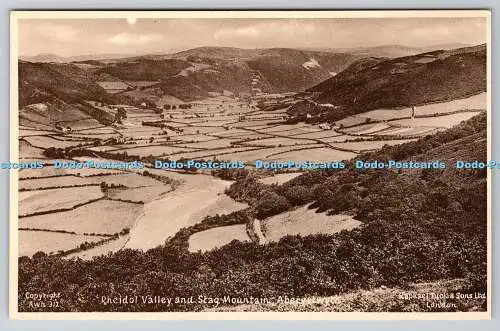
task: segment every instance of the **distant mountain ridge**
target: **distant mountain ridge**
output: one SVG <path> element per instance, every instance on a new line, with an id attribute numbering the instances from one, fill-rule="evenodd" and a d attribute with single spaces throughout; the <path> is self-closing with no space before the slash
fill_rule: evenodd
<path id="1" fill-rule="evenodd" d="M 356 56 L 365 57 L 384 57 L 391 58 L 407 56 L 438 50 L 447 50 L 474 46 L 467 44 L 450 43 L 446 44 L 440 44 L 418 47 L 402 45 L 387 45 L 363 47 L 341 48 L 310 48 L 310 50 L 315 50 L 331 52 L 339 52 L 348 53 Z"/>
<path id="2" fill-rule="evenodd" d="M 40 53 L 36 55 L 28 56 L 20 56 L 19 60 L 31 62 L 48 62 L 63 63 L 94 60 L 116 60 L 146 58 L 155 59 L 180 58 L 190 56 L 198 56 L 224 59 L 252 57 L 274 49 L 286 49 L 284 48 L 261 48 L 249 49 L 232 47 L 210 46 L 203 46 L 175 52 L 162 52 L 135 54 L 111 53 L 78 55 L 72 56 L 61 56 L 54 53 Z M 458 48 L 469 47 L 473 45 L 453 43 L 455 44 L 441 44 L 417 47 L 402 45 L 386 45 L 362 47 L 342 47 L 338 48 L 332 47 L 328 47 L 288 48 L 297 50 L 333 53 L 347 53 L 355 56 L 364 57 L 399 57 L 412 55 L 437 50 L 446 50 Z"/>
<path id="3" fill-rule="evenodd" d="M 131 54 L 109 53 L 92 55 L 94 54 L 71 56 L 66 57 L 58 55 L 53 53 L 42 53 L 32 56 L 20 56 L 19 60 L 30 62 L 59 63 L 66 63 L 78 61 L 99 60 L 124 58 L 131 57 L 137 55 Z"/>

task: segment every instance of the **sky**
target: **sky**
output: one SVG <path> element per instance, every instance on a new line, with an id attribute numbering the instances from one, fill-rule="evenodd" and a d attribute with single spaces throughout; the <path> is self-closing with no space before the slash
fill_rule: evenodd
<path id="1" fill-rule="evenodd" d="M 129 54 L 170 53 L 201 46 L 222 46 L 246 48 L 268 48 L 275 47 L 298 48 L 345 48 L 390 45 L 400 45 L 416 47 L 455 43 L 468 44 L 480 44 L 486 41 L 486 18 L 390 18 L 298 19 L 137 19 L 131 18 L 123 19 L 19 19 L 19 55 L 24 56 L 31 56 L 43 53 L 52 53 L 62 56 L 70 56 L 94 54 Z"/>

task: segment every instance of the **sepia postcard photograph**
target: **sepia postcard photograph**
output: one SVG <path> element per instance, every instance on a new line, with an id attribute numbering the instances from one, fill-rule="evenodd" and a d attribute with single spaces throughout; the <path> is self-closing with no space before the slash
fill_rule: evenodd
<path id="1" fill-rule="evenodd" d="M 18 319 L 491 319 L 491 226 L 490 171 L 500 166 L 490 159 L 491 78 L 490 11 L 480 10 L 367 11 L 11 11 L 11 155 L 0 167 L 10 170 L 10 317 Z"/>

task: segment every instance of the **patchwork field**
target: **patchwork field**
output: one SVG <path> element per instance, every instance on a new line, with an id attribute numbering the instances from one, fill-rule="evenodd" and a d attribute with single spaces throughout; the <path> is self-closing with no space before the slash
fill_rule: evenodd
<path id="1" fill-rule="evenodd" d="M 46 149 L 52 147 L 60 148 L 71 147 L 81 145 L 90 144 L 84 140 L 71 140 L 55 139 L 51 137 L 47 136 L 31 136 L 24 138 L 29 144 L 35 147 Z"/>
<path id="2" fill-rule="evenodd" d="M 81 187 L 65 188 L 51 189 L 39 191 L 21 192 L 19 194 L 19 214 L 20 216 L 43 212 L 48 212 L 53 210 L 71 208 L 100 198 L 104 196 L 99 187 L 90 186 L 92 187 Z"/>
<path id="3" fill-rule="evenodd" d="M 99 245 L 89 249 L 73 253 L 63 257 L 67 259 L 79 258 L 85 260 L 90 260 L 94 257 L 105 255 L 114 252 L 118 251 L 124 247 L 126 243 L 129 239 L 129 235 L 122 235 L 118 239 L 109 241 L 101 245 Z"/>
<path id="4" fill-rule="evenodd" d="M 143 212 L 144 206 L 140 204 L 106 200 L 100 200 L 74 209 L 74 210 L 58 213 L 57 218 L 52 214 L 41 215 L 22 218 L 19 221 L 19 226 L 23 228 L 53 230 L 60 230 L 82 234 L 86 233 L 103 234 L 113 234 L 122 231 L 123 229 L 132 227 L 136 218 Z"/>
<path id="5" fill-rule="evenodd" d="M 237 152 L 250 151 L 256 149 L 251 147 L 232 147 L 230 148 L 223 148 L 208 150 L 203 150 L 187 152 L 177 153 L 168 157 L 169 159 L 178 160 L 182 158 L 187 159 L 215 159 L 215 158 L 223 160 L 227 160 Z"/>
<path id="6" fill-rule="evenodd" d="M 114 138 L 118 138 L 121 136 L 117 133 L 88 133 L 94 131 L 84 131 L 87 133 L 83 134 L 79 133 L 74 133 L 70 135 L 67 136 L 72 137 L 73 137 L 81 139 L 103 139 L 105 140 Z"/>
<path id="7" fill-rule="evenodd" d="M 299 150 L 281 153 L 268 158 L 268 159 L 272 160 L 281 161 L 285 162 L 289 160 L 292 160 L 300 162 L 311 161 L 313 160 L 318 162 L 323 161 L 327 162 L 330 161 L 337 161 L 348 160 L 358 155 L 356 153 L 352 152 L 341 151 L 329 148 L 325 148 L 324 147 L 311 149 Z"/>
<path id="8" fill-rule="evenodd" d="M 188 152 L 193 151 L 193 149 L 180 147 L 168 146 L 137 146 L 139 147 L 134 147 L 116 150 L 117 152 L 121 153 L 125 152 L 129 155 L 132 155 L 140 157 L 146 157 L 150 155 L 157 156 L 165 156 L 181 152 Z"/>
<path id="9" fill-rule="evenodd" d="M 426 118 L 405 119 L 403 120 L 391 121 L 391 125 L 399 126 L 418 127 L 429 127 L 450 128 L 478 114 L 478 112 L 474 112 L 465 112 L 448 115 Z"/>
<path id="10" fill-rule="evenodd" d="M 344 149 L 353 150 L 351 151 L 358 152 L 380 149 L 385 145 L 389 145 L 389 146 L 401 144 L 417 140 L 415 139 L 406 139 L 402 140 L 382 140 L 370 141 L 354 142 L 336 143 L 332 144 L 332 146 Z"/>
<path id="11" fill-rule="evenodd" d="M 430 134 L 433 134 L 439 131 L 443 131 L 443 128 L 435 128 L 421 127 L 418 127 L 414 128 L 392 128 L 376 133 L 379 135 L 391 135 L 395 134 L 392 132 L 395 132 L 400 136 L 404 137 L 423 136 Z"/>
<path id="12" fill-rule="evenodd" d="M 63 127 L 69 127 L 74 131 L 72 132 L 77 132 L 81 130 L 90 130 L 103 127 L 104 126 L 100 122 L 93 118 L 87 116 L 83 118 L 79 118 L 71 120 L 64 120 L 57 122 Z"/>
<path id="13" fill-rule="evenodd" d="M 108 134 L 117 133 L 117 129 L 110 127 L 105 126 L 107 127 L 103 127 L 84 129 L 79 130 L 76 132 L 72 132 L 68 134 L 65 135 L 71 137 L 76 136 L 84 138 L 89 135 L 102 134 Z"/>
<path id="14" fill-rule="evenodd" d="M 218 132 L 222 129 L 222 125 L 215 125 L 215 124 L 211 126 L 206 125 L 206 126 L 195 125 L 182 127 L 183 133 L 184 134 L 197 134 L 204 133 L 208 134 Z"/>
<path id="15" fill-rule="evenodd" d="M 359 136 L 347 135 L 339 135 L 335 136 L 326 138 L 323 138 L 319 139 L 323 142 L 328 143 L 334 143 L 345 142 L 349 140 L 358 139 L 360 139 L 360 137 Z M 364 141 L 369 141 L 375 138 L 368 136 L 364 136 L 361 138 Z"/>
<path id="16" fill-rule="evenodd" d="M 115 199 L 128 201 L 139 202 L 147 203 L 155 199 L 160 198 L 165 194 L 173 190 L 169 185 L 162 185 L 160 186 L 151 186 L 141 187 L 130 189 L 118 189 L 110 190 L 109 195 L 110 198 Z"/>
<path id="17" fill-rule="evenodd" d="M 218 130 L 211 133 L 214 136 L 227 137 L 231 136 L 232 137 L 236 137 L 238 136 L 247 134 L 248 132 L 247 130 L 231 128 L 232 129 L 222 130 Z"/>
<path id="18" fill-rule="evenodd" d="M 232 146 L 232 143 L 239 141 L 235 139 L 221 138 L 223 139 L 214 139 L 213 137 L 213 139 L 200 142 L 191 143 L 185 144 L 183 144 L 180 146 L 192 148 L 209 149 L 221 148 L 230 147 Z"/>
<path id="19" fill-rule="evenodd" d="M 39 169 L 23 169 L 19 171 L 19 178 L 23 179 L 62 176 L 72 175 L 81 177 L 96 176 L 113 175 L 125 173 L 124 171 L 109 169 L 104 170 L 91 168 L 87 169 L 57 169 L 51 166 L 50 166 Z M 60 161 L 65 161 L 64 159 Z"/>
<path id="20" fill-rule="evenodd" d="M 220 157 L 230 161 L 237 161 L 241 160 L 250 164 L 253 164 L 255 160 L 273 160 L 275 155 L 280 155 L 283 153 L 287 153 L 298 149 L 309 148 L 304 146 L 286 146 L 284 147 L 264 148 L 260 148 L 249 151 L 240 152 L 227 155 Z"/>
<path id="21" fill-rule="evenodd" d="M 19 181 L 19 190 L 34 190 L 43 188 L 56 187 L 60 188 L 67 187 L 96 184 L 96 180 L 91 177 L 62 176 L 57 176 L 59 177 L 39 178 Z"/>
<path id="22" fill-rule="evenodd" d="M 344 215 L 334 215 L 330 216 L 325 213 L 318 213 L 313 209 L 308 209 L 308 206 L 306 205 L 285 213 L 279 214 L 266 219 L 261 222 L 262 231 L 267 242 L 279 241 L 283 237 L 289 235 L 298 235 L 305 236 L 313 234 L 330 234 L 339 232 L 343 230 L 351 230 L 363 224 L 350 216 Z"/>
<path id="23" fill-rule="evenodd" d="M 415 116 L 436 115 L 440 115 L 459 111 L 476 110 L 485 110 L 487 106 L 487 97 L 486 93 L 481 93 L 467 98 L 454 100 L 447 102 L 437 103 L 419 106 L 415 106 Z M 378 121 L 385 121 L 400 118 L 411 117 L 412 113 L 411 107 L 407 108 L 399 109 L 379 109 L 348 117 L 336 122 L 337 125 L 349 126 L 362 124 L 368 119 Z"/>
<path id="24" fill-rule="evenodd" d="M 163 186 L 162 182 L 153 178 L 132 173 L 128 173 L 126 174 L 120 174 L 111 176 L 93 177 L 89 179 L 95 184 L 99 184 L 103 182 L 107 183 L 108 185 L 123 186 L 130 188 L 150 186 Z"/>
<path id="25" fill-rule="evenodd" d="M 30 144 L 26 141 L 24 140 L 20 140 L 19 143 L 19 154 L 21 158 L 35 158 L 44 159 L 47 157 L 43 154 L 44 150 L 45 149 L 35 147 Z"/>
<path id="26" fill-rule="evenodd" d="M 257 139 L 265 139 L 270 137 L 274 137 L 274 135 L 265 133 L 257 133 L 249 131 L 245 131 L 245 133 L 231 135 L 229 138 L 241 140 L 240 141 L 256 140 Z"/>
<path id="27" fill-rule="evenodd" d="M 248 141 L 241 144 L 248 145 L 260 145 L 274 147 L 288 146 L 295 145 L 300 145 L 313 144 L 316 142 L 312 140 L 302 139 L 297 139 L 283 138 L 279 137 L 277 138 L 270 138 L 254 140 Z"/>
<path id="28" fill-rule="evenodd" d="M 272 125 L 267 128 L 262 128 L 257 131 L 261 132 L 279 134 L 290 136 L 301 134 L 311 133 L 316 132 L 325 132 L 316 126 L 300 123 L 299 124 L 279 125 Z"/>
<path id="29" fill-rule="evenodd" d="M 28 256 L 30 257 L 37 252 L 41 251 L 50 254 L 58 253 L 60 251 L 65 251 L 70 249 L 77 248 L 80 244 L 96 242 L 106 238 L 107 237 L 79 235 L 42 231 L 29 231 L 21 230 L 18 232 L 19 236 L 19 256 Z"/>
<path id="30" fill-rule="evenodd" d="M 20 138 L 32 136 L 40 136 L 44 135 L 57 134 L 57 132 L 53 131 L 46 130 L 42 130 L 28 129 L 29 128 L 23 129 L 21 128 L 19 131 L 19 136 Z"/>
<path id="31" fill-rule="evenodd" d="M 323 140 L 325 138 L 332 138 L 340 135 L 342 134 L 329 130 L 325 131 L 319 131 L 308 133 L 303 133 L 290 135 L 291 137 L 296 138 L 315 139 L 319 139 Z"/>
<path id="32" fill-rule="evenodd" d="M 186 143 L 201 142 L 213 140 L 217 139 L 216 138 L 216 137 L 208 135 L 200 134 L 184 134 L 182 135 L 176 135 L 172 137 L 172 142 L 179 142 Z"/>
<path id="33" fill-rule="evenodd" d="M 386 129 L 391 128 L 390 124 L 384 123 L 372 123 L 374 124 L 369 124 L 361 125 L 354 127 L 346 129 L 343 131 L 352 134 L 362 135 L 366 135 L 374 133 L 378 133 Z"/>

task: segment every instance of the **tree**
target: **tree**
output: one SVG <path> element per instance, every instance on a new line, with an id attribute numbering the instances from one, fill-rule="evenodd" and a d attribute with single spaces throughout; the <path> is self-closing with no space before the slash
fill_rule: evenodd
<path id="1" fill-rule="evenodd" d="M 37 252 L 33 255 L 34 260 L 35 259 L 40 259 L 48 256 L 47 255 L 45 252 L 39 251 Z"/>
<path id="2" fill-rule="evenodd" d="M 122 119 L 119 115 L 120 114 L 115 114 L 115 122 L 119 124 L 123 124 Z"/>
<path id="3" fill-rule="evenodd" d="M 299 186 L 294 186 L 287 188 L 283 194 L 287 199 L 288 201 L 294 205 L 301 205 L 307 203 L 311 198 L 311 194 L 310 190 L 306 187 L 302 185 L 297 185 Z"/>
<path id="4" fill-rule="evenodd" d="M 117 113 L 123 118 L 127 118 L 127 114 L 125 108 L 121 107 L 120 106 L 117 110 Z"/>
<path id="5" fill-rule="evenodd" d="M 107 183 L 103 181 L 103 182 L 100 183 L 100 189 L 102 193 L 106 194 L 108 190 L 108 185 Z"/>
<path id="6" fill-rule="evenodd" d="M 290 208 L 290 204 L 286 198 L 272 191 L 268 191 L 261 197 L 255 207 L 257 217 L 262 218 L 268 217 L 282 212 Z"/>
<path id="7" fill-rule="evenodd" d="M 117 113 L 115 115 L 115 122 L 122 124 L 122 119 L 123 119 L 127 118 L 126 111 L 123 107 L 119 107 L 117 110 Z"/>

